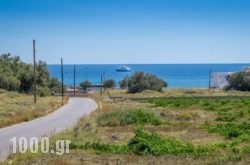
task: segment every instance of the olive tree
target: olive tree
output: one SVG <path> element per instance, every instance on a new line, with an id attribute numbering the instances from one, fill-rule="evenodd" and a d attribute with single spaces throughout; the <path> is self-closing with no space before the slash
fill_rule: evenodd
<path id="1" fill-rule="evenodd" d="M 120 87 L 124 87 L 124 84 L 127 84 L 129 94 L 130 93 L 134 93 L 141 92 L 145 90 L 160 91 L 158 92 L 162 91 L 163 86 L 164 87 L 167 87 L 167 82 L 159 78 L 154 75 L 140 71 L 141 72 L 136 72 L 132 75 L 128 77 L 125 77 L 120 83 Z"/>

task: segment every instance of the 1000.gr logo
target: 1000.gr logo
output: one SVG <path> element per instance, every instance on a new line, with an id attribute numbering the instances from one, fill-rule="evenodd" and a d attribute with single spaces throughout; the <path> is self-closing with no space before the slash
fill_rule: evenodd
<path id="1" fill-rule="evenodd" d="M 17 142 L 17 138 L 15 137 L 9 140 L 12 142 L 12 153 L 17 153 L 17 147 L 20 153 L 25 153 L 29 150 L 32 153 L 37 153 L 39 149 L 39 142 L 38 138 L 34 137 L 30 138 L 29 142 L 27 139 L 28 138 L 23 137 L 19 138 L 18 143 Z M 69 146 L 71 142 L 70 140 L 57 140 L 56 143 L 56 149 L 54 150 L 52 149 L 51 151 L 49 145 L 50 145 L 48 137 L 42 137 L 40 141 L 40 149 L 42 153 L 54 153 L 58 155 L 62 155 L 65 153 L 69 153 Z"/>

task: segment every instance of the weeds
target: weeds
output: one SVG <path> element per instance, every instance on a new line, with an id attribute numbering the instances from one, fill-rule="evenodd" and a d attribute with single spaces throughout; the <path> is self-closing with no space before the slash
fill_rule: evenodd
<path id="1" fill-rule="evenodd" d="M 147 164 L 187 164 L 185 163 L 194 164 L 249 164 L 250 144 L 250 98 L 244 98 L 230 97 L 225 98 L 217 97 L 196 97 L 192 98 L 189 96 L 203 96 L 207 93 L 199 93 L 199 91 L 186 91 L 184 96 L 181 92 L 175 97 L 155 98 L 160 96 L 176 96 L 174 89 L 171 95 L 167 93 L 139 94 L 146 99 L 137 104 L 136 99 L 132 101 L 123 99 L 114 101 L 110 100 L 102 102 L 104 107 L 102 111 L 97 111 L 87 119 L 78 123 L 77 127 L 61 135 L 56 135 L 54 139 L 69 139 L 73 142 L 70 145 L 70 155 L 63 155 L 62 160 L 67 156 L 71 160 L 77 160 L 88 155 L 93 159 L 86 159 L 84 163 L 89 164 L 98 159 L 98 164 L 103 163 L 101 159 L 103 156 L 108 164 L 114 163 L 114 158 L 124 159 L 133 157 L 134 164 L 145 164 L 151 160 L 156 160 Z M 227 93 L 220 93 L 222 97 L 230 94 Z M 206 91 L 209 94 L 213 95 L 213 91 Z M 45 160 L 43 155 L 38 161 Z M 129 95 L 131 98 L 139 95 Z M 128 94 L 124 94 L 127 98 Z"/>
<path id="2" fill-rule="evenodd" d="M 160 125 L 164 123 L 163 121 L 156 117 L 154 113 L 147 110 L 139 109 L 134 109 L 130 110 L 125 110 L 115 111 L 107 113 L 104 113 L 99 116 L 98 115 L 97 122 L 98 126 L 122 126 L 135 124 L 138 125 L 143 125 L 147 124 L 156 125 Z"/>
<path id="3" fill-rule="evenodd" d="M 154 133 L 149 133 L 145 131 L 141 128 L 138 128 L 135 133 L 134 139 L 133 137 L 128 144 L 128 146 L 133 153 L 141 155 L 148 155 L 148 154 L 157 156 L 167 154 L 172 154 L 176 155 L 183 154 L 190 154 L 195 153 L 195 147 L 190 143 L 186 143 L 178 141 L 172 138 L 166 139 L 161 138 L 158 134 Z"/>
<path id="4" fill-rule="evenodd" d="M 35 107 L 33 101 L 33 96 L 29 95 L 21 94 L 14 92 L 10 92 L 2 90 L 0 92 L 0 128 L 3 127 L 11 125 L 16 123 L 25 122 L 45 115 L 55 110 L 59 107 L 61 106 L 61 99 L 54 97 L 40 97 L 37 99 L 37 103 Z M 65 98 L 64 100 L 65 104 L 69 98 Z"/>

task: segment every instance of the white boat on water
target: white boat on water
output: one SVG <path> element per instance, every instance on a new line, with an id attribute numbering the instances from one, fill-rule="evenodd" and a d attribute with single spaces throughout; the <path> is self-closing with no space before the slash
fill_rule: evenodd
<path id="1" fill-rule="evenodd" d="M 116 69 L 117 72 L 131 72 L 132 71 L 131 68 L 127 67 L 129 66 L 124 65 Z"/>

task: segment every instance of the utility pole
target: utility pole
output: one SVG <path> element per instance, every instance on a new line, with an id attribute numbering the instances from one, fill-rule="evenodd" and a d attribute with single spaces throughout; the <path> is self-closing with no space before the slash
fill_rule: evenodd
<path id="1" fill-rule="evenodd" d="M 209 69 L 209 91 L 211 88 L 211 69 Z"/>
<path id="2" fill-rule="evenodd" d="M 74 95 L 75 97 L 75 93 L 76 85 L 75 87 L 76 81 L 75 83 L 76 73 L 76 66 L 74 64 Z"/>
<path id="3" fill-rule="evenodd" d="M 64 75 L 63 64 L 63 60 L 61 57 L 61 73 L 62 85 L 61 83 L 62 89 L 61 87 L 62 93 L 62 105 L 63 105 L 64 91 Z"/>
<path id="4" fill-rule="evenodd" d="M 100 90 L 100 94 L 102 97 L 102 93 L 103 91 L 102 92 L 103 84 L 103 75 L 101 73 L 101 79 Z"/>
<path id="5" fill-rule="evenodd" d="M 87 85 L 87 71 L 88 67 L 86 65 L 85 70 L 85 79 Z"/>
<path id="6" fill-rule="evenodd" d="M 34 80 L 33 87 L 34 85 L 33 89 L 34 99 L 34 103 L 36 106 L 36 100 L 37 102 L 36 96 L 36 92 L 37 94 L 36 89 L 36 83 L 37 79 L 36 74 L 36 52 L 35 45 L 36 41 L 34 39 L 33 42 L 33 59 L 34 71 L 33 75 L 34 73 L 33 77 L 34 75 Z"/>

